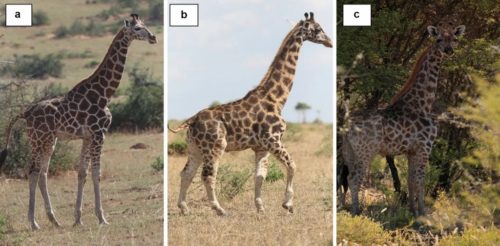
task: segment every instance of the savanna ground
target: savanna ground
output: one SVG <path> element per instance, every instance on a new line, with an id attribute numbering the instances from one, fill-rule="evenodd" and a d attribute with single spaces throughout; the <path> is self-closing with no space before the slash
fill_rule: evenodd
<path id="1" fill-rule="evenodd" d="M 163 173 L 154 170 L 151 166 L 157 156 L 162 155 L 163 151 L 163 134 L 151 132 L 137 135 L 120 133 L 108 135 L 103 149 L 101 187 L 103 206 L 104 212 L 110 225 L 100 226 L 94 212 L 94 195 L 91 175 L 88 176 L 84 191 L 84 199 L 82 215 L 83 226 L 73 227 L 74 219 L 74 207 L 76 199 L 77 177 L 77 171 L 71 171 L 49 178 L 48 182 L 49 192 L 56 216 L 62 225 L 61 229 L 51 225 L 46 215 L 42 197 L 38 189 L 36 197 L 36 217 L 42 230 L 32 232 L 27 218 L 28 200 L 28 182 L 24 179 L 9 179 L 4 177 L 0 178 L 0 209 L 2 216 L 6 223 L 2 227 L 4 233 L 0 241 L 0 245 L 127 245 L 131 244 L 152 245 L 161 245 L 163 241 Z M 130 149 L 136 143 L 146 143 L 149 147 L 145 149 Z M 81 146 L 80 141 L 69 142 L 76 147 Z"/>
<path id="2" fill-rule="evenodd" d="M 199 169 L 189 190 L 187 200 L 190 210 L 190 214 L 186 216 L 181 215 L 177 205 L 177 201 L 180 185 L 180 172 L 183 168 L 187 159 L 186 155 L 173 154 L 168 157 L 168 241 L 169 245 L 197 245 L 202 243 L 208 245 L 332 245 L 332 186 L 332 126 L 321 124 L 288 124 L 284 139 L 285 144 L 297 164 L 297 169 L 294 179 L 294 214 L 288 214 L 281 206 L 285 188 L 285 180 L 281 179 L 274 182 L 264 182 L 262 192 L 265 209 L 264 214 L 257 214 L 254 202 L 254 156 L 252 151 L 234 152 L 225 153 L 220 164 L 219 170 L 229 168 L 229 172 L 225 171 L 219 171 L 217 188 L 221 205 L 229 215 L 225 217 L 218 217 L 208 204 L 206 192 L 200 176 L 201 168 Z M 229 173 L 238 173 L 250 176 L 233 199 L 224 199 L 221 194 L 226 194 L 229 186 L 220 184 L 220 180 L 228 177 Z M 169 134 L 169 144 L 184 142 L 185 133 Z M 285 170 L 273 159 L 271 163 L 277 163 L 280 169 Z"/>
<path id="3" fill-rule="evenodd" d="M 21 121 L 16 124 L 11 145 L 12 150 L 0 174 L 0 245 L 51 245 L 92 244 L 96 245 L 151 244 L 161 244 L 163 240 L 163 183 L 162 166 L 158 165 L 156 170 L 152 166 L 163 154 L 163 134 L 155 129 L 162 129 L 163 71 L 163 2 L 159 0 L 146 1 L 112 0 L 53 0 L 49 1 L 37 1 L 33 3 L 34 20 L 42 20 L 41 24 L 30 27 L 12 27 L 0 29 L 0 122 L 0 143 L 4 146 L 4 130 L 12 117 L 32 102 L 43 98 L 57 96 L 66 92 L 96 69 L 105 55 L 114 36 L 131 13 L 138 13 L 148 27 L 158 38 L 158 43 L 154 45 L 139 41 L 134 41 L 128 51 L 127 61 L 119 89 L 111 101 L 110 107 L 113 114 L 113 123 L 119 123 L 112 133 L 107 134 L 102 157 L 102 171 L 101 186 L 103 197 L 103 207 L 110 226 L 99 226 L 94 213 L 94 197 L 90 172 L 85 186 L 83 216 L 84 227 L 74 227 L 74 206 L 76 198 L 77 178 L 75 171 L 82 141 L 59 141 L 51 163 L 51 169 L 48 184 L 53 206 L 63 228 L 54 228 L 47 219 L 39 189 L 37 193 L 36 216 L 42 229 L 35 232 L 30 231 L 27 218 L 28 202 L 28 186 L 25 167 L 30 155 L 25 133 L 25 123 Z M 133 144 L 144 143 L 149 146 L 145 149 L 129 149 Z M 35 68 L 42 70 L 53 69 L 41 77 Z M 0 20 L 4 20 L 4 10 L 0 10 Z M 8 3 L 25 3 L 26 1 L 13 0 Z"/>

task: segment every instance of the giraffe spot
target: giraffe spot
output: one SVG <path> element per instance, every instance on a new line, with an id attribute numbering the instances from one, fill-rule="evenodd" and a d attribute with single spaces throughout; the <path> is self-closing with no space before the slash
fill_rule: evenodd
<path id="1" fill-rule="evenodd" d="M 91 114 L 96 114 L 99 109 L 97 105 L 93 105 L 89 108 L 88 113 Z"/>
<path id="2" fill-rule="evenodd" d="M 124 69 L 124 67 L 120 64 L 116 64 L 114 68 L 114 69 L 120 73 L 122 73 Z"/>
<path id="3" fill-rule="evenodd" d="M 258 133 L 260 128 L 259 125 L 260 124 L 255 123 L 253 124 L 252 125 L 252 130 L 254 133 Z"/>

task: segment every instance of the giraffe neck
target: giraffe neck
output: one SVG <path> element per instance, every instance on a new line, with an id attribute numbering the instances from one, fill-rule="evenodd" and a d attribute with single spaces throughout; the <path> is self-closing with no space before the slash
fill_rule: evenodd
<path id="1" fill-rule="evenodd" d="M 300 27 L 297 26 L 290 31 L 283 41 L 277 53 L 266 74 L 254 91 L 256 92 L 257 96 L 263 100 L 266 100 L 275 105 L 278 112 L 281 112 L 291 90 L 292 89 L 296 66 L 300 49 L 303 43 L 303 39 L 300 35 Z"/>
<path id="2" fill-rule="evenodd" d="M 120 82 L 126 61 L 126 57 L 131 40 L 126 36 L 122 28 L 115 36 L 103 60 L 94 73 L 87 78 L 83 80 L 72 89 L 68 94 L 67 98 L 77 100 L 81 98 L 82 96 L 86 98 L 91 102 L 99 102 L 99 104 L 104 104 L 103 100 L 108 103 L 118 87 Z"/>
<path id="3" fill-rule="evenodd" d="M 443 56 L 436 46 L 432 46 L 426 50 L 417 61 L 417 62 L 410 78 L 406 83 L 402 90 L 391 100 L 391 104 L 399 103 L 403 105 L 405 110 L 425 114 L 431 112 L 433 103 L 435 101 L 438 77 Z"/>

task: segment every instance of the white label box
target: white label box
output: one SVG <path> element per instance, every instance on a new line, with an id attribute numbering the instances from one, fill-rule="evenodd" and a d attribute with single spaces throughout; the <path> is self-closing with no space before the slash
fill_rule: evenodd
<path id="1" fill-rule="evenodd" d="M 346 26 L 371 26 L 371 5 L 367 4 L 368 5 L 349 5 L 345 4 L 347 5 L 343 5 L 343 25 Z"/>
<path id="2" fill-rule="evenodd" d="M 32 5 L 30 4 L 6 4 L 5 7 L 5 25 L 8 27 L 13 27 L 32 26 Z"/>
<path id="3" fill-rule="evenodd" d="M 169 17 L 170 23 L 168 24 L 172 27 L 197 27 L 199 24 L 199 4 L 169 4 Z"/>

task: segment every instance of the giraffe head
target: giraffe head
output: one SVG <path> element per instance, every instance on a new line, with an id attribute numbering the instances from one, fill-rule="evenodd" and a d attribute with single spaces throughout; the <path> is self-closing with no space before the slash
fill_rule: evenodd
<path id="1" fill-rule="evenodd" d="M 141 19 L 140 20 L 137 14 L 131 14 L 132 19 L 131 21 L 127 20 L 124 20 L 124 33 L 128 36 L 130 40 L 147 40 L 150 44 L 154 44 L 157 43 L 157 39 L 155 35 L 148 29 Z"/>
<path id="2" fill-rule="evenodd" d="M 465 25 L 460 25 L 455 27 L 451 21 L 449 22 L 439 22 L 438 27 L 432 26 L 427 26 L 427 30 L 430 35 L 436 39 L 435 45 L 439 51 L 448 55 L 452 55 L 454 51 L 452 50 L 457 46 L 458 37 L 462 35 L 465 31 Z"/>
<path id="3" fill-rule="evenodd" d="M 327 36 L 319 24 L 319 23 L 315 22 L 313 12 L 308 13 L 305 13 L 305 20 L 301 20 L 298 25 L 300 26 L 300 34 L 302 35 L 303 39 L 303 40 L 307 40 L 316 43 L 322 44 L 327 47 L 332 47 L 332 43 L 331 39 Z"/>

